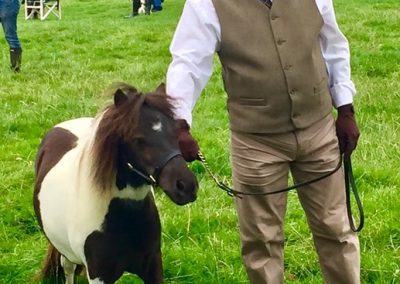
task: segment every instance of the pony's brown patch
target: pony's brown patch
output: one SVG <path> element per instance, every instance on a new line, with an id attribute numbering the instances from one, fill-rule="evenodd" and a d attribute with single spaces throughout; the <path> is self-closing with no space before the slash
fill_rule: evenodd
<path id="1" fill-rule="evenodd" d="M 42 222 L 40 212 L 40 206 L 38 196 L 43 181 L 48 172 L 56 165 L 67 152 L 76 147 L 78 138 L 74 134 L 67 130 L 59 127 L 55 127 L 48 132 L 45 137 L 40 144 L 38 153 L 36 158 L 35 165 L 35 169 L 36 177 L 34 191 L 34 209 L 36 214 L 38 218 L 39 224 L 42 228 Z"/>
<path id="2" fill-rule="evenodd" d="M 157 209 L 152 195 L 148 195 L 144 200 L 139 201 L 125 200 L 116 198 L 111 201 L 109 205 L 109 209 L 102 225 L 102 231 L 95 231 L 90 234 L 85 241 L 84 250 L 85 256 L 89 267 L 88 271 L 91 279 L 100 278 L 106 283 L 114 283 L 122 274 L 124 270 L 139 275 L 144 281 L 144 283 L 161 283 L 162 275 L 161 252 L 161 226 Z"/>
<path id="3" fill-rule="evenodd" d="M 93 169 L 93 178 L 95 183 L 97 183 L 102 190 L 106 190 L 111 187 L 116 173 L 117 163 L 117 158 L 119 147 L 122 143 L 126 143 L 133 140 L 138 134 L 139 119 L 141 108 L 145 105 L 157 110 L 164 114 L 168 117 L 173 118 L 173 109 L 170 98 L 165 94 L 158 92 L 144 94 L 140 93 L 133 87 L 124 83 L 118 85 L 114 85 L 114 94 L 119 90 L 123 91 L 127 97 L 126 103 L 119 105 L 112 104 L 106 108 L 102 116 L 97 130 L 92 154 L 94 162 Z"/>

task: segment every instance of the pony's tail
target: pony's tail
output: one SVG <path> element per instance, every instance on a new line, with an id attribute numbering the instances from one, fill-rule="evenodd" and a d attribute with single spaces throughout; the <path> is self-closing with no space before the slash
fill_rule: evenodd
<path id="1" fill-rule="evenodd" d="M 52 244 L 49 244 L 46 257 L 43 263 L 41 270 L 35 278 L 36 283 L 60 284 L 65 282 L 65 276 L 64 271 L 61 265 L 60 260 L 61 255 Z"/>

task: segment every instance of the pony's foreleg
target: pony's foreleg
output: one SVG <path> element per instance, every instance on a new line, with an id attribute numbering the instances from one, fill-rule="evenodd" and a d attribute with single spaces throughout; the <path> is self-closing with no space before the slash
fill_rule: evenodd
<path id="1" fill-rule="evenodd" d="M 159 284 L 163 283 L 163 268 L 161 255 L 161 251 L 159 251 L 159 252 L 155 254 L 148 264 L 143 275 L 141 275 L 142 280 L 143 278 L 144 284 Z"/>
<path id="2" fill-rule="evenodd" d="M 77 265 L 71 262 L 65 257 L 62 254 L 61 256 L 61 265 L 63 268 L 66 280 L 66 284 L 74 284 L 75 268 L 76 270 Z"/>
<path id="3" fill-rule="evenodd" d="M 89 272 L 87 272 L 87 279 L 89 284 L 105 284 L 105 282 L 99 278 L 91 279 L 89 275 Z"/>

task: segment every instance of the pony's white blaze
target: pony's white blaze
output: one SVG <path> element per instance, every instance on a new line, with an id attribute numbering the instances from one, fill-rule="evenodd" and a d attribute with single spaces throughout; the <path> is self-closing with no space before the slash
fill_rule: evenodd
<path id="1" fill-rule="evenodd" d="M 71 261 L 77 264 L 87 264 L 84 252 L 84 244 L 88 235 L 95 231 L 102 231 L 101 227 L 107 213 L 110 201 L 114 198 L 137 200 L 143 200 L 152 188 L 148 185 L 133 189 L 129 187 L 122 190 L 118 190 L 115 185 L 110 191 L 100 192 L 94 188 L 90 173 L 91 165 L 87 163 L 91 160 L 86 153 L 91 153 L 87 149 L 91 144 L 92 137 L 87 135 L 89 127 L 96 127 L 93 119 L 86 118 L 64 122 L 56 126 L 68 130 L 78 137 L 77 146 L 65 154 L 62 158 L 47 174 L 42 183 L 41 190 L 38 196 L 44 232 L 58 251 Z M 100 281 L 92 283 L 104 283 Z"/>
<path id="2" fill-rule="evenodd" d="M 154 123 L 152 127 L 153 130 L 159 132 L 161 132 L 163 127 L 162 123 L 160 122 L 162 121 L 157 121 L 159 122 Z"/>

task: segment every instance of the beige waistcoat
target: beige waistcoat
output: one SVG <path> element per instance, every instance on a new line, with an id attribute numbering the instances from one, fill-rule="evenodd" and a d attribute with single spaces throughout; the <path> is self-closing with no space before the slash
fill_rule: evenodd
<path id="1" fill-rule="evenodd" d="M 323 21 L 314 0 L 274 0 L 271 10 L 259 0 L 212 0 L 221 26 L 221 42 L 218 54 L 220 58 L 225 89 L 228 95 L 228 107 L 231 130 L 252 133 L 278 133 L 287 132 L 308 127 L 328 114 L 333 108 L 328 86 L 328 77 L 319 42 L 319 35 Z"/>

